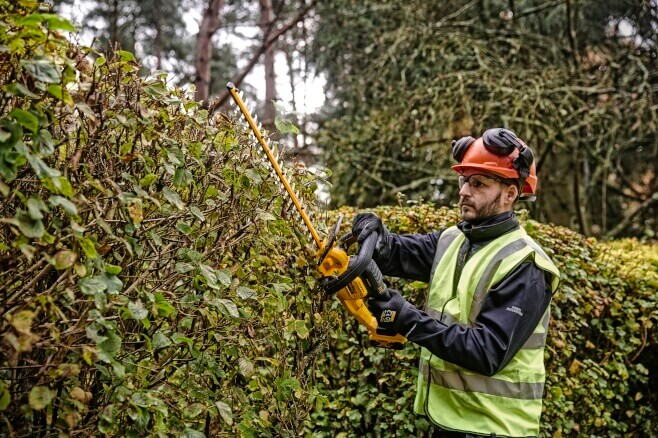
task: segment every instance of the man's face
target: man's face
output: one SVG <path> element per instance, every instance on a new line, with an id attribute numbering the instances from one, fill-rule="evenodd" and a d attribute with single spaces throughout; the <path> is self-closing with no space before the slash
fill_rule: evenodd
<path id="1" fill-rule="evenodd" d="M 508 190 L 515 190 L 508 185 L 502 182 L 502 178 L 480 171 L 468 171 L 460 175 L 459 207 L 461 214 L 463 220 L 476 224 L 490 217 L 503 212 L 511 210 L 515 196 L 510 196 Z"/>

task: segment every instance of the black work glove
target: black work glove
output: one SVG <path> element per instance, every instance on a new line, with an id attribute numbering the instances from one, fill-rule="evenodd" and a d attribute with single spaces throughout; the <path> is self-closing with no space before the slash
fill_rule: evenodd
<path id="1" fill-rule="evenodd" d="M 371 297 L 367 300 L 367 307 L 376 319 L 378 323 L 377 333 L 382 335 L 393 336 L 397 334 L 407 335 L 410 330 L 411 321 L 408 320 L 410 315 L 409 310 L 416 308 L 404 299 L 399 292 L 393 289 L 386 289 L 390 297 L 388 300 L 383 300 L 381 296 Z"/>
<path id="2" fill-rule="evenodd" d="M 380 257 L 387 257 L 388 252 L 388 241 L 389 233 L 387 229 L 383 224 L 382 220 L 376 215 L 372 213 L 359 213 L 354 218 L 352 226 L 352 233 L 356 238 L 360 246 L 364 240 L 373 232 L 378 232 L 378 240 L 375 249 L 375 258 Z"/>

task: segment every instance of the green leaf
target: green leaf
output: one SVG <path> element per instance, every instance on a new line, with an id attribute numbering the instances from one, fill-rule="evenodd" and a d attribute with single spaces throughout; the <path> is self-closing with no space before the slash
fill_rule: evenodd
<path id="1" fill-rule="evenodd" d="M 278 131 L 282 134 L 289 134 L 287 133 L 299 134 L 300 132 L 298 127 L 291 121 L 278 116 L 275 116 L 275 126 Z"/>
<path id="2" fill-rule="evenodd" d="M 309 335 L 309 331 L 305 323 L 305 321 L 301 320 L 297 320 L 295 321 L 294 322 L 294 329 L 298 336 L 302 339 L 307 339 Z"/>
<path id="3" fill-rule="evenodd" d="M 206 438 L 206 436 L 203 432 L 197 431 L 188 427 L 181 433 L 181 438 Z"/>
<path id="4" fill-rule="evenodd" d="M 104 361 L 109 363 L 116 355 L 120 351 L 121 347 L 121 339 L 114 331 L 108 330 L 104 335 L 105 339 L 97 344 L 99 351 L 99 357 Z"/>
<path id="5" fill-rule="evenodd" d="M 230 286 L 231 282 L 231 277 L 232 275 L 230 270 L 226 269 L 222 269 L 220 270 L 216 270 L 215 273 L 216 276 L 218 281 L 222 284 L 227 287 Z"/>
<path id="6" fill-rule="evenodd" d="M 47 206 L 39 197 L 31 196 L 27 202 L 28 212 L 31 218 L 35 220 L 43 219 L 43 215 L 42 212 L 47 212 L 48 210 Z"/>
<path id="7" fill-rule="evenodd" d="M 0 411 L 6 410 L 9 405 L 10 405 L 11 401 L 11 394 L 9 388 L 3 383 L 5 382 L 0 381 Z"/>
<path id="8" fill-rule="evenodd" d="M 107 286 L 103 278 L 97 276 L 92 277 L 87 277 L 79 279 L 77 283 L 82 293 L 88 295 L 93 295 L 97 292 L 102 292 L 106 290 Z"/>
<path id="9" fill-rule="evenodd" d="M 44 386 L 36 386 L 31 389 L 29 396 L 29 405 L 32 409 L 37 410 L 41 410 L 47 407 L 52 401 L 54 397 L 53 393 L 48 387 Z"/>
<path id="10" fill-rule="evenodd" d="M 182 233 L 186 235 L 190 235 L 191 234 L 193 230 L 191 226 L 187 223 L 183 221 L 178 221 L 176 224 L 176 228 Z"/>
<path id="11" fill-rule="evenodd" d="M 61 84 L 52 84 L 47 87 L 47 92 L 57 99 L 68 105 L 72 105 L 74 103 L 69 93 L 63 88 Z"/>
<path id="12" fill-rule="evenodd" d="M 248 287 L 244 286 L 238 286 L 236 290 L 237 295 L 242 299 L 245 299 L 256 298 L 256 292 L 252 289 Z"/>
<path id="13" fill-rule="evenodd" d="M 150 173 L 141 178 L 139 182 L 140 186 L 145 188 L 150 186 L 150 185 L 158 179 L 157 175 Z"/>
<path id="14" fill-rule="evenodd" d="M 33 133 L 37 132 L 39 128 L 39 120 L 37 116 L 31 112 L 22 109 L 14 108 L 9 114 L 9 116 L 15 119 L 19 124 Z"/>
<path id="15" fill-rule="evenodd" d="M 111 294 L 119 292 L 123 289 L 123 282 L 116 276 L 105 272 L 102 276 L 104 282 L 107 288 L 107 292 Z"/>
<path id="16" fill-rule="evenodd" d="M 217 276 L 213 268 L 204 264 L 199 265 L 199 270 L 202 275 L 205 279 L 208 286 L 214 289 L 220 290 L 220 286 L 217 281 Z"/>
<path id="17" fill-rule="evenodd" d="M 182 210 L 183 209 L 185 205 L 178 194 L 178 193 L 174 191 L 167 187 L 164 187 L 162 193 L 166 200 L 180 210 Z"/>
<path id="18" fill-rule="evenodd" d="M 78 213 L 76 205 L 71 201 L 64 197 L 56 195 L 51 195 L 48 199 L 49 204 L 54 207 L 58 206 L 63 208 L 66 214 L 72 217 L 77 217 Z"/>
<path id="19" fill-rule="evenodd" d="M 115 275 L 119 274 L 122 270 L 122 267 L 120 266 L 107 263 L 104 264 L 105 271 L 109 274 Z"/>
<path id="20" fill-rule="evenodd" d="M 191 271 L 195 269 L 194 265 L 184 262 L 177 262 L 174 267 L 175 271 L 179 273 L 186 273 Z"/>
<path id="21" fill-rule="evenodd" d="M 136 300 L 138 301 L 132 302 L 132 301 L 128 303 L 128 310 L 132 318 L 136 320 L 141 320 L 148 317 L 148 310 L 144 308 L 143 304 L 140 300 Z"/>
<path id="22" fill-rule="evenodd" d="M 136 61 L 136 59 L 134 55 L 130 52 L 122 50 L 118 50 L 117 52 L 116 50 L 116 55 L 118 55 L 122 61 Z"/>
<path id="23" fill-rule="evenodd" d="M 24 84 L 18 83 L 15 83 L 7 85 L 6 89 L 9 94 L 16 96 L 22 97 L 26 97 L 32 99 L 36 99 L 40 98 L 40 96 L 30 91 Z"/>
<path id="24" fill-rule="evenodd" d="M 194 178 L 192 174 L 189 170 L 185 168 L 180 167 L 176 169 L 173 180 L 174 185 L 178 187 L 183 187 L 188 186 L 192 182 Z"/>
<path id="25" fill-rule="evenodd" d="M 217 409 L 219 414 L 224 421 L 230 426 L 233 424 L 233 416 L 231 408 L 227 403 L 220 401 L 216 401 L 215 406 Z"/>
<path id="26" fill-rule="evenodd" d="M 155 349 L 160 349 L 165 348 L 171 345 L 172 345 L 172 343 L 171 339 L 164 334 L 160 332 L 156 332 L 152 340 L 152 347 Z"/>
<path id="27" fill-rule="evenodd" d="M 97 253 L 95 246 L 92 240 L 88 238 L 84 237 L 81 237 L 77 239 L 86 256 L 89 258 L 96 258 L 98 254 Z"/>
<path id="28" fill-rule="evenodd" d="M 155 293 L 155 304 L 157 308 L 159 316 L 167 317 L 176 313 L 176 309 L 174 307 L 162 294 L 163 293 Z"/>
<path id="29" fill-rule="evenodd" d="M 205 411 L 205 406 L 200 403 L 192 403 L 184 407 L 183 413 L 184 417 L 188 419 L 193 419 L 199 416 L 203 412 Z M 201 436 L 206 437 L 202 434 Z"/>
<path id="30" fill-rule="evenodd" d="M 201 221 L 204 222 L 206 219 L 202 212 L 201 211 L 197 206 L 191 206 L 190 208 L 190 212 Z"/>
<path id="31" fill-rule="evenodd" d="M 224 307 L 225 311 L 224 313 L 234 318 L 239 318 L 239 313 L 237 305 L 232 301 L 228 299 L 219 299 L 215 302 Z"/>
<path id="32" fill-rule="evenodd" d="M 61 79 L 61 76 L 55 64 L 51 59 L 45 58 L 36 58 L 29 60 L 21 60 L 20 63 L 21 67 L 25 69 L 35 80 L 47 83 L 59 83 Z"/>
<path id="33" fill-rule="evenodd" d="M 16 215 L 17 224 L 19 229 L 26 237 L 31 238 L 38 238 L 42 237 L 45 233 L 45 229 L 44 225 L 42 221 L 38 219 L 33 219 L 30 214 L 23 210 L 18 209 Z"/>

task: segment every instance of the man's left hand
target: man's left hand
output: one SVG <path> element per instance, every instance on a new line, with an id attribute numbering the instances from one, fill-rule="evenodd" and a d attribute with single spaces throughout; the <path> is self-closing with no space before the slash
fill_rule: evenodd
<path id="1" fill-rule="evenodd" d="M 398 291 L 391 289 L 386 289 L 391 297 L 387 300 L 383 300 L 378 297 L 372 297 L 368 299 L 367 306 L 373 316 L 377 319 L 378 327 L 377 332 L 382 335 L 393 336 L 399 333 L 405 335 L 408 330 L 408 323 L 405 319 L 407 311 L 414 307 L 404 299 Z"/>

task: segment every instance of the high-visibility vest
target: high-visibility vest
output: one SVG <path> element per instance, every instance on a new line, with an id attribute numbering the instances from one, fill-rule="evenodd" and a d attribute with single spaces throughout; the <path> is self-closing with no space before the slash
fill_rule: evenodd
<path id="1" fill-rule="evenodd" d="M 422 347 L 416 399 L 413 407 L 417 413 L 427 416 L 432 423 L 443 429 L 488 435 L 493 433 L 497 436 L 512 437 L 538 436 L 545 379 L 544 352 L 550 312 L 550 305 L 533 333 L 521 349 L 502 370 L 490 377 L 476 373 L 441 359 Z M 450 227 L 442 233 L 438 241 L 426 312 L 447 324 L 457 323 L 467 326 L 473 326 L 487 292 L 523 262 L 532 260 L 536 266 L 550 274 L 552 293 L 557 289 L 559 282 L 559 271 L 541 248 L 520 228 L 498 237 L 477 251 L 464 265 L 458 284 L 454 284 L 458 251 L 466 236 L 456 227 Z"/>

